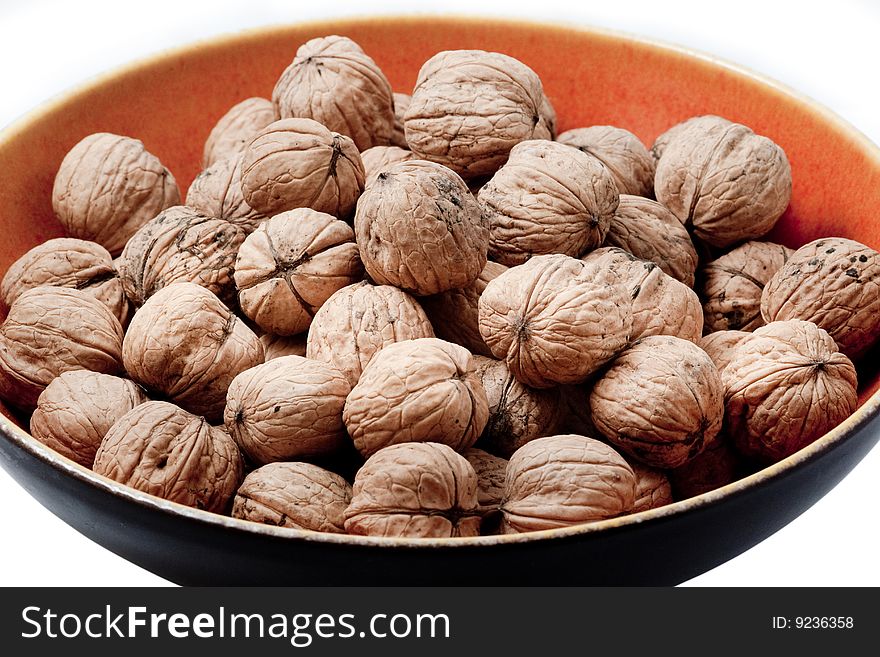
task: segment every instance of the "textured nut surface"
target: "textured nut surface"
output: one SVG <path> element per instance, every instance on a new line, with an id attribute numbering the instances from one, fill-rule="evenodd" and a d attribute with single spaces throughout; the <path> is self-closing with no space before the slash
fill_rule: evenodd
<path id="1" fill-rule="evenodd" d="M 761 312 L 765 321 L 798 319 L 813 322 L 828 332 L 842 352 L 852 358 L 860 357 L 880 336 L 880 253 L 860 243 L 845 238 L 828 238 L 814 241 L 798 249 L 776 273 L 764 289 L 761 301 Z"/>
<path id="2" fill-rule="evenodd" d="M 203 166 L 206 170 L 221 160 L 238 157 L 252 137 L 278 118 L 273 104 L 269 99 L 258 97 L 250 97 L 234 105 L 220 118 L 212 129 L 204 145 Z"/>
<path id="3" fill-rule="evenodd" d="M 702 297 L 706 331 L 738 330 L 751 331 L 765 323 L 761 315 L 761 300 L 763 289 L 775 274 L 785 263 L 794 251 L 784 246 L 768 242 L 750 241 L 711 261 L 701 268 L 699 293 Z"/>
<path id="4" fill-rule="evenodd" d="M 221 219 L 208 217 L 187 206 L 175 206 L 164 211 L 139 229 L 126 245 L 118 262 L 117 266 L 126 295 L 134 304 L 141 305 L 159 290 L 175 282 L 195 283 L 209 290 L 225 301 L 234 299 L 233 271 L 236 255 L 245 238 L 245 232 L 234 224 Z"/>
<path id="5" fill-rule="evenodd" d="M 723 127 L 730 125 L 730 121 L 719 116 L 715 115 L 703 115 L 690 118 L 673 126 L 658 136 L 653 143 L 651 150 L 651 154 L 655 162 L 659 161 L 669 143 L 688 131 L 693 130 L 698 133 L 703 133 L 718 127 Z"/>
<path id="6" fill-rule="evenodd" d="M 478 50 L 457 50 L 437 53 L 424 64 L 419 72 L 410 104 L 404 115 L 405 135 L 409 148 L 419 156 L 447 166 L 466 178 L 493 174 L 505 161 L 511 148 L 521 141 L 532 139 L 552 139 L 556 115 L 544 94 L 540 79 L 528 66 L 513 58 L 503 54 Z"/>
<path id="7" fill-rule="evenodd" d="M 363 278 L 363 270 L 353 232 L 348 224 L 329 215 L 305 208 L 301 208 L 275 215 L 245 239 L 236 258 L 234 278 L 242 311 L 263 330 L 278 335 L 292 335 L 306 331 L 318 309 L 334 292 Z"/>
<path id="8" fill-rule="evenodd" d="M 389 167 L 399 162 L 418 159 L 416 155 L 404 147 L 392 145 L 388 146 L 375 146 L 361 153 L 362 162 L 364 167 L 365 175 L 365 186 L 371 185 L 380 173 Z"/>
<path id="9" fill-rule="evenodd" d="M 462 454 L 468 461 L 474 469 L 477 476 L 478 488 L 478 505 L 477 509 L 480 515 L 484 517 L 499 511 L 502 498 L 508 461 L 476 448 L 468 448 Z"/>
<path id="10" fill-rule="evenodd" d="M 37 407 L 30 420 L 30 431 L 34 438 L 68 458 L 88 468 L 92 467 L 98 447 L 106 434 L 115 422 L 133 408 L 148 400 L 142 390 L 132 381 L 110 375 L 84 370 L 64 372 L 52 381 L 38 398 Z"/>
<path id="11" fill-rule="evenodd" d="M 209 217 L 223 219 L 238 226 L 247 233 L 253 232 L 267 217 L 253 209 L 245 202 L 241 186 L 241 155 L 239 154 L 230 158 L 219 160 L 201 172 L 194 180 L 188 190 L 186 197 L 186 205 Z"/>
<path id="12" fill-rule="evenodd" d="M 237 446 L 224 430 L 211 426 L 204 418 L 187 412 L 170 403 L 158 401 L 150 401 L 137 406 L 118 420 L 107 433 L 97 452 L 93 469 L 96 473 L 150 494 L 193 507 L 219 513 L 225 512 L 243 476 L 243 463 Z"/>
<path id="13" fill-rule="evenodd" d="M 668 471 L 668 475 L 672 486 L 675 498 L 679 500 L 687 499 L 710 491 L 736 481 L 741 458 L 734 450 L 728 437 L 723 434 L 697 456 L 683 465 Z"/>
<path id="14" fill-rule="evenodd" d="M 610 172 L 621 194 L 635 195 L 644 197 L 653 195 L 655 164 L 651 154 L 640 140 L 632 133 L 624 129 L 612 126 L 593 126 L 569 130 L 558 135 L 557 141 L 575 148 L 599 160 Z"/>
<path id="15" fill-rule="evenodd" d="M 678 467 L 698 454 L 718 435 L 724 413 L 724 396 L 719 373 L 708 355 L 692 342 L 669 336 L 649 336 L 637 341 L 619 355 L 593 387 L 589 401 L 595 427 L 611 442 L 644 465 L 660 468 Z"/>
<path id="16" fill-rule="evenodd" d="M 520 448 L 511 458 L 508 465 L 501 507 L 505 534 L 563 527 L 610 518 L 629 512 L 635 501 L 636 479 L 631 466 L 611 447 L 597 440 L 577 435 L 556 435 L 535 440 Z"/>
<path id="17" fill-rule="evenodd" d="M 597 159 L 562 144 L 545 140 L 527 140 L 511 148 L 508 160 L 479 191 L 478 198 L 490 232 L 489 256 L 505 265 L 521 264 L 534 254 L 562 253 L 577 257 L 587 250 L 598 247 L 603 241 L 618 203 L 618 191 L 610 172 Z"/>
<path id="18" fill-rule="evenodd" d="M 436 538 L 459 536 L 475 536 L 479 535 L 478 482 L 475 471 L 465 458 L 446 445 L 433 443 L 405 443 L 384 448 L 369 458 L 357 474 L 354 483 L 352 501 L 346 512 L 345 528 L 348 533 L 361 535 Z"/>
<path id="19" fill-rule="evenodd" d="M 856 372 L 849 358 L 839 351 L 828 333 L 811 322 L 790 320 L 770 323 L 758 329 L 735 349 L 731 361 L 722 373 L 725 397 L 725 422 L 738 450 L 744 454 L 768 461 L 778 461 L 806 446 L 840 423 L 855 410 L 857 403 L 857 387 Z"/>
<path id="20" fill-rule="evenodd" d="M 732 359 L 737 346 L 750 337 L 750 332 L 734 330 L 727 331 L 718 331 L 705 335 L 697 342 L 698 346 L 706 352 L 715 364 L 720 374 L 725 369 Z"/>
<path id="21" fill-rule="evenodd" d="M 445 444 L 459 451 L 472 446 L 485 427 L 489 414 L 486 394 L 477 376 L 471 354 L 464 348 L 433 337 L 394 343 L 385 347 L 372 358 L 346 400 L 343 415 L 345 426 L 359 452 L 366 457 L 389 445 L 408 442 L 432 442 Z"/>
<path id="22" fill-rule="evenodd" d="M 448 168 L 425 160 L 413 160 L 396 164 L 384 170 L 364 192 L 358 203 L 354 221 L 355 234 L 366 271 L 377 284 L 389 284 L 418 295 L 429 295 L 468 285 L 478 277 L 486 262 L 489 234 L 482 221 L 479 205 L 461 178 Z"/>
<path id="23" fill-rule="evenodd" d="M 232 515 L 237 518 L 271 525 L 323 532 L 344 533 L 344 513 L 351 500 L 352 488 L 341 476 L 312 464 L 297 462 L 267 464 L 248 474 L 239 488 L 234 499 Z"/>
<path id="24" fill-rule="evenodd" d="M 293 355 L 304 357 L 306 356 L 306 333 L 293 336 L 281 336 L 265 333 L 259 338 L 264 350 L 264 358 L 265 362 L 284 356 Z"/>
<path id="25" fill-rule="evenodd" d="M 343 219 L 350 215 L 364 187 L 364 170 L 357 148 L 350 138 L 331 131 L 318 122 L 305 118 L 278 120 L 260 131 L 249 143 L 242 155 L 241 187 L 245 202 L 255 210 L 268 216 L 300 207 L 308 207 Z"/>
<path id="26" fill-rule="evenodd" d="M 404 117 L 412 99 L 411 95 L 402 93 L 393 93 L 394 107 L 394 124 L 390 142 L 392 146 L 408 149 L 405 135 L 404 122 Z"/>
<path id="27" fill-rule="evenodd" d="M 0 398 L 25 409 L 35 408 L 39 396 L 52 380 L 64 372 L 83 369 L 108 374 L 115 374 L 121 371 L 123 330 L 118 320 L 105 305 L 85 292 L 70 288 L 41 286 L 22 292 L 11 306 L 7 317 L 0 327 Z"/>
<path id="28" fill-rule="evenodd" d="M 52 195 L 53 210 L 69 236 L 97 242 L 103 246 L 113 255 L 118 255 L 130 237 L 143 225 L 164 209 L 180 203 L 180 193 L 174 178 L 155 156 L 148 152 L 140 141 L 108 133 L 97 133 L 84 138 L 64 158 L 55 179 Z"/>
<path id="29" fill-rule="evenodd" d="M 127 372 L 133 379 L 171 399 L 185 409 L 214 421 L 222 418 L 229 384 L 237 374 L 264 361 L 264 354 L 259 338 L 210 291 L 193 283 L 174 283 L 156 293 L 135 313 L 123 342 L 123 361 Z"/>
<path id="30" fill-rule="evenodd" d="M 495 357 L 505 360 L 510 370 L 518 380 L 532 387 L 545 388 L 555 384 L 581 382 L 614 356 L 628 342 L 632 325 L 631 306 L 626 290 L 609 271 L 563 255 L 546 255 L 536 257 L 501 274 L 487 285 L 479 301 L 480 332 Z"/>
<path id="31" fill-rule="evenodd" d="M 334 452 L 344 444 L 346 437 L 342 419 L 343 405 L 351 387 L 341 372 L 329 364 L 296 356 L 284 356 L 243 371 L 233 379 L 228 389 L 224 420 L 228 431 L 245 454 L 255 463 L 262 464 L 276 461 L 308 459 Z"/>
<path id="32" fill-rule="evenodd" d="M 636 478 L 635 501 L 630 513 L 634 513 L 664 506 L 673 502 L 672 488 L 669 479 L 665 473 L 636 463 L 631 465 Z"/>
<path id="33" fill-rule="evenodd" d="M 273 91 L 273 101 L 281 118 L 302 117 L 314 119 L 331 130 L 349 136 L 361 151 L 376 145 L 385 145 L 390 142 L 394 128 L 394 99 L 389 81 L 372 59 L 352 40 L 344 36 L 332 35 L 310 40 L 300 46 L 292 63 L 282 74 Z"/>

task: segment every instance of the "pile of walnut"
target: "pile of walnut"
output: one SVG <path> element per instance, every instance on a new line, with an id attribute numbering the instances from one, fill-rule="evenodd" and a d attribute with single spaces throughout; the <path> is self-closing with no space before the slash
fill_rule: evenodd
<path id="1" fill-rule="evenodd" d="M 791 172 L 782 148 L 747 127 L 712 115 L 693 118 L 667 130 L 649 150 L 628 130 L 600 125 L 555 134 L 556 116 L 535 72 L 507 55 L 473 50 L 438 53 L 423 65 L 411 96 L 395 93 L 374 61 L 348 38 L 332 36 L 303 43 L 268 98 L 247 98 L 220 118 L 204 145 L 204 168 L 182 199 L 173 175 L 135 138 L 94 134 L 77 143 L 59 166 L 53 193 L 53 208 L 70 237 L 48 241 L 23 255 L 4 276 L 0 295 L 10 311 L 0 330 L 0 396 L 30 416 L 33 437 L 101 475 L 173 501 L 257 522 L 317 531 L 387 536 L 446 537 L 555 528 L 621 516 L 709 491 L 800 450 L 846 418 L 857 406 L 856 359 L 880 336 L 880 253 L 846 238 L 826 238 L 794 250 L 762 240 L 790 204 Z"/>

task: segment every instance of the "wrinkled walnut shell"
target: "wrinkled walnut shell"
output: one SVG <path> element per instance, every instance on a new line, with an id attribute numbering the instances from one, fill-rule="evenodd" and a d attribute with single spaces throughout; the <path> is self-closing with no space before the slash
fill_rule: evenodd
<path id="1" fill-rule="evenodd" d="M 225 220 L 239 227 L 248 234 L 257 229 L 268 217 L 254 210 L 245 202 L 241 186 L 241 154 L 227 159 L 220 160 L 204 170 L 194 179 L 186 195 L 186 205 L 206 216 Z"/>
<path id="2" fill-rule="evenodd" d="M 402 162 L 410 160 L 419 159 L 416 155 L 404 147 L 392 146 L 375 146 L 361 153 L 362 162 L 364 167 L 365 175 L 365 187 L 369 186 L 374 183 L 378 175 L 393 165 Z"/>
<path id="3" fill-rule="evenodd" d="M 687 499 L 719 488 L 735 481 L 740 466 L 741 458 L 734 450 L 727 436 L 723 433 L 700 454 L 680 467 L 669 470 L 668 475 L 672 485 L 675 498 L 679 500 Z"/>
<path id="4" fill-rule="evenodd" d="M 608 170 L 612 176 L 620 193 L 645 197 L 653 196 L 655 164 L 651 154 L 640 140 L 632 133 L 624 129 L 612 126 L 592 126 L 569 130 L 558 135 L 557 141 L 575 148 L 599 160 Z"/>
<path id="5" fill-rule="evenodd" d="M 632 467 L 636 480 L 635 501 L 630 513 L 634 513 L 664 506 L 673 502 L 672 488 L 669 479 L 666 474 L 660 471 L 646 467 L 635 462 Z"/>
<path id="6" fill-rule="evenodd" d="M 302 357 L 306 357 L 306 334 L 301 334 L 293 336 L 278 336 L 266 333 L 259 338 L 264 350 L 264 361 L 267 362 L 283 356 L 294 355 Z"/>
<path id="7" fill-rule="evenodd" d="M 278 119 L 274 106 L 270 100 L 259 97 L 253 97 L 244 100 L 231 107 L 217 122 L 205 142 L 203 156 L 203 167 L 208 170 L 221 160 L 239 157 L 249 141 L 261 130 Z"/>
<path id="8" fill-rule="evenodd" d="M 477 476 L 478 488 L 478 502 L 477 511 L 483 518 L 499 512 L 503 493 L 508 461 L 476 448 L 467 448 L 462 454 L 468 461 L 474 469 Z"/>
<path id="9" fill-rule="evenodd" d="M 716 128 L 723 128 L 730 125 L 730 121 L 719 116 L 713 115 L 703 115 L 690 118 L 673 126 L 658 136 L 653 143 L 651 150 L 651 154 L 656 164 L 662 156 L 666 149 L 669 143 L 688 131 L 693 130 L 699 134 L 703 134 Z"/>
<path id="10" fill-rule="evenodd" d="M 728 331 L 719 331 L 707 334 L 697 342 L 698 346 L 706 352 L 715 364 L 720 374 L 727 367 L 733 358 L 736 347 L 749 338 L 751 333 L 743 331 L 732 330 Z"/>
<path id="11" fill-rule="evenodd" d="M 390 144 L 404 149 L 408 149 L 405 135 L 404 122 L 404 117 L 412 99 L 411 95 L 400 93 L 393 93 L 394 105 L 394 123 L 391 137 Z"/>

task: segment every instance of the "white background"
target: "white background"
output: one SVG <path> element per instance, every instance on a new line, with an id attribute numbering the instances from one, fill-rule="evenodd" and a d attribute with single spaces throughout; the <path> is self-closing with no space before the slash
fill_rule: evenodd
<path id="1" fill-rule="evenodd" d="M 202 2 L 158 0 L 130 2 L 40 0 L 0 1 L 0 128 L 52 96 L 101 72 L 168 47 L 243 28 L 333 16 L 423 12 L 451 12 L 528 18 L 608 27 L 673 42 L 717 55 L 771 76 L 826 104 L 880 144 L 880 3 L 839 0 L 832 2 L 781 2 L 745 0 L 724 3 L 635 0 L 604 0 L 600 2 L 445 0 L 441 3 L 383 0 L 366 3 L 325 0 L 302 2 L 259 0 Z M 808 512 L 755 548 L 688 583 L 703 586 L 784 585 L 880 585 L 880 535 L 876 489 L 880 476 L 880 449 L 875 449 L 843 482 Z M 0 586 L 99 585 L 113 586 L 161 585 L 169 583 L 123 560 L 79 535 L 36 503 L 0 469 Z"/>

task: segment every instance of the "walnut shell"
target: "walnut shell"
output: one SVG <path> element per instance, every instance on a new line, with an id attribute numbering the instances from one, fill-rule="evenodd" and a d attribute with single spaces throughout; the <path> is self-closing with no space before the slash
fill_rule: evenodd
<path id="1" fill-rule="evenodd" d="M 717 331 L 706 335 L 697 342 L 698 346 L 707 353 L 720 373 L 728 366 L 734 355 L 737 346 L 752 335 L 748 332 L 735 330 Z"/>
<path id="2" fill-rule="evenodd" d="M 462 454 L 468 461 L 474 469 L 477 476 L 478 488 L 478 502 L 477 511 L 483 518 L 499 512 L 503 493 L 508 461 L 476 448 L 467 448 Z"/>
<path id="3" fill-rule="evenodd" d="M 730 121 L 719 116 L 713 115 L 703 115 L 690 118 L 673 126 L 658 136 L 655 140 L 650 151 L 655 163 L 658 162 L 669 143 L 688 131 L 693 130 L 698 133 L 703 133 L 717 129 L 723 129 L 732 123 Z"/>
<path id="4" fill-rule="evenodd" d="M 130 308 L 112 259 L 108 251 L 97 243 L 71 238 L 55 238 L 47 241 L 31 249 L 12 264 L 0 283 L 0 298 L 9 307 L 25 290 L 40 286 L 68 287 L 81 290 L 105 304 L 123 325 L 127 322 Z"/>
<path id="5" fill-rule="evenodd" d="M 635 501 L 630 513 L 635 513 L 664 506 L 673 502 L 672 488 L 669 479 L 665 473 L 634 462 L 631 466 L 636 477 Z"/>
<path id="6" fill-rule="evenodd" d="M 52 201 L 54 211 L 69 236 L 96 242 L 104 247 L 114 256 L 120 253 L 128 240 L 139 228 L 163 210 L 180 203 L 180 192 L 173 176 L 154 155 L 145 150 L 143 143 L 134 139 L 107 133 L 96 133 L 83 139 L 64 157 L 54 182 Z"/>
<path id="7" fill-rule="evenodd" d="M 97 450 L 107 432 L 116 421 L 136 406 L 147 401 L 145 394 L 134 382 L 114 376 L 85 370 L 77 370 L 64 373 L 52 380 L 39 397 L 37 407 L 30 420 L 30 431 L 34 438 L 68 458 L 88 468 L 92 468 Z"/>
<path id="8" fill-rule="evenodd" d="M 618 204 L 618 190 L 607 168 L 594 158 L 562 144 L 544 140 L 527 140 L 511 148 L 508 160 L 480 190 L 478 195 L 484 219 L 488 224 L 490 233 L 489 256 L 505 265 L 521 264 L 535 254 L 562 253 L 575 256 L 601 245 Z"/>
<path id="9" fill-rule="evenodd" d="M 784 246 L 768 242 L 750 241 L 707 263 L 701 268 L 699 293 L 702 298 L 706 330 L 711 332 L 729 330 L 751 331 L 765 323 L 761 315 L 761 300 L 763 289 L 774 275 L 785 263 L 794 251 Z"/>
<path id="10" fill-rule="evenodd" d="M 345 528 L 348 533 L 358 535 L 437 538 L 460 536 L 475 536 L 479 535 L 480 517 L 478 507 L 478 481 L 475 471 L 465 458 L 446 445 L 434 443 L 405 443 L 383 448 L 369 458 L 355 476 L 352 501 L 346 512 Z"/>
<path id="11" fill-rule="evenodd" d="M 212 129 L 204 145 L 203 160 L 203 168 L 209 169 L 222 160 L 239 157 L 251 139 L 260 131 L 278 119 L 273 103 L 267 99 L 259 97 L 250 97 L 234 105 L 220 118 Z M 191 205 L 188 198 L 187 204 Z"/>
<path id="12" fill-rule="evenodd" d="M 117 266 L 125 293 L 133 303 L 140 305 L 162 288 L 177 282 L 194 282 L 209 290 L 226 302 L 235 298 L 233 272 L 236 255 L 246 236 L 241 228 L 225 220 L 208 217 L 187 206 L 177 206 L 168 209 L 140 228 L 126 245 Z"/>
<path id="13" fill-rule="evenodd" d="M 293 336 L 281 336 L 265 333 L 259 337 L 264 350 L 264 363 L 284 356 L 293 355 L 302 357 L 306 357 L 306 333 Z"/>
<path id="14" fill-rule="evenodd" d="M 711 491 L 731 483 L 737 479 L 741 458 L 734 450 L 728 438 L 722 433 L 713 443 L 709 445 L 697 456 L 680 467 L 669 470 L 668 474 L 676 500 L 684 500 Z"/>
<path id="15" fill-rule="evenodd" d="M 357 383 L 363 370 L 378 351 L 392 343 L 413 339 L 434 337 L 434 332 L 428 319 L 418 302 L 410 295 L 392 286 L 377 286 L 365 281 L 341 289 L 330 297 L 315 315 L 308 333 L 306 357 L 331 363 L 345 374 L 353 387 Z"/>
<path id="16" fill-rule="evenodd" d="M 364 187 L 364 171 L 358 150 L 349 137 L 332 132 L 318 122 L 305 118 L 279 120 L 271 124 L 258 133 L 248 145 L 242 155 L 241 186 L 245 202 L 255 210 L 268 216 L 300 207 L 306 207 L 341 218 L 349 217 Z"/>
<path id="17" fill-rule="evenodd" d="M 860 243 L 845 238 L 828 238 L 814 241 L 798 249 L 776 273 L 764 289 L 761 300 L 761 312 L 765 322 L 798 319 L 813 322 L 828 332 L 842 352 L 851 358 L 860 357 L 880 336 L 880 253 Z"/>
<path id="18" fill-rule="evenodd" d="M 583 384 L 575 385 L 565 385 L 558 388 L 562 399 L 561 416 L 559 420 L 559 432 L 572 433 L 588 437 L 600 437 L 601 433 L 596 428 L 593 422 L 589 404 L 590 380 Z"/>
<path id="19" fill-rule="evenodd" d="M 404 115 L 404 127 L 408 147 L 420 157 L 443 164 L 467 179 L 492 174 L 506 161 L 509 151 L 519 142 L 531 139 L 552 139 L 555 123 L 555 112 L 544 94 L 540 79 L 527 65 L 507 55 L 479 50 L 456 50 L 437 53 L 424 64 L 419 72 L 410 104 Z"/>
<path id="20" fill-rule="evenodd" d="M 404 122 L 404 116 L 411 103 L 412 98 L 410 94 L 397 93 L 393 93 L 394 107 L 394 123 L 391 137 L 390 144 L 404 149 L 408 149 L 405 135 Z"/>
<path id="21" fill-rule="evenodd" d="M 841 422 L 855 410 L 858 401 L 856 372 L 850 360 L 840 352 L 829 334 L 811 322 L 791 320 L 770 323 L 753 331 L 753 337 L 743 342 L 735 349 L 731 362 L 722 373 L 726 412 L 726 426 L 738 450 L 745 455 L 772 462 L 781 460 L 816 440 Z"/>
<path id="22" fill-rule="evenodd" d="M 239 304 L 243 313 L 263 330 L 278 335 L 292 335 L 306 331 L 318 309 L 334 292 L 363 278 L 363 269 L 351 226 L 329 215 L 305 208 L 301 208 L 276 215 L 247 237 L 240 249 L 236 260 L 234 278 L 238 291 Z"/>
<path id="23" fill-rule="evenodd" d="M 332 130 L 350 137 L 360 152 L 376 145 L 386 145 L 390 142 L 394 128 L 394 99 L 389 81 L 372 59 L 353 41 L 347 37 L 332 35 L 310 40 L 300 46 L 292 63 L 282 74 L 273 91 L 273 101 L 281 118 L 300 117 L 312 119 Z"/>
<path id="24" fill-rule="evenodd" d="M 472 355 L 464 348 L 433 337 L 393 343 L 385 347 L 372 358 L 346 400 L 342 418 L 357 450 L 366 457 L 389 445 L 408 442 L 432 442 L 445 444 L 459 451 L 472 446 L 485 427 L 489 414 L 487 396 L 476 374 Z"/>
<path id="25" fill-rule="evenodd" d="M 233 502 L 232 517 L 270 525 L 323 532 L 344 533 L 344 513 L 351 500 L 352 488 L 341 476 L 312 464 L 296 462 L 266 464 L 247 475 L 238 490 Z"/>
<path id="26" fill-rule="evenodd" d="M 636 479 L 631 466 L 611 447 L 597 440 L 581 436 L 568 434 L 540 438 L 521 447 L 511 458 L 508 465 L 501 507 L 504 533 L 515 533 L 563 527 L 615 517 L 630 512 L 635 501 Z"/>
<path id="27" fill-rule="evenodd" d="M 149 401 L 137 406 L 119 419 L 107 433 L 97 452 L 93 469 L 97 473 L 141 491 L 185 505 L 218 513 L 225 512 L 243 477 L 243 464 L 238 448 L 226 432 L 209 424 L 204 418 L 187 412 L 170 403 L 159 401 Z"/>
<path id="28" fill-rule="evenodd" d="M 635 342 L 618 356 L 594 385 L 589 400 L 593 421 L 605 438 L 642 464 L 658 468 L 678 467 L 696 456 L 713 440 L 720 430 L 724 413 L 724 394 L 719 373 L 708 355 L 691 342 L 671 336 L 649 336 Z"/>
<path id="29" fill-rule="evenodd" d="M 85 292 L 71 288 L 39 286 L 22 292 L 10 307 L 6 320 L 0 326 L 0 397 L 13 405 L 26 409 L 34 408 L 40 395 L 54 378 L 65 372 L 84 369 L 107 374 L 118 374 L 122 368 L 122 349 L 123 329 L 118 320 L 104 304 Z"/>
<path id="30" fill-rule="evenodd" d="M 410 160 L 419 159 L 416 155 L 404 147 L 392 146 L 376 146 L 361 152 L 361 157 L 365 173 L 365 187 L 374 183 L 379 174 L 394 164 Z"/>
<path id="31" fill-rule="evenodd" d="M 645 197 L 653 195 L 655 164 L 650 152 L 634 134 L 624 129 L 612 126 L 593 126 L 569 130 L 558 135 L 556 141 L 574 147 L 598 160 L 607 168 L 614 180 L 620 193 Z"/>
<path id="32" fill-rule="evenodd" d="M 297 356 L 285 356 L 243 371 L 233 379 L 228 389 L 224 419 L 227 429 L 241 449 L 253 462 L 260 464 L 289 460 L 308 460 L 338 451 L 347 441 L 342 419 L 343 405 L 351 389 L 344 375 L 330 364 Z"/>
<path id="33" fill-rule="evenodd" d="M 228 385 L 240 372 L 263 362 L 264 354 L 259 338 L 210 291 L 192 283 L 175 283 L 158 291 L 135 313 L 123 342 L 123 360 L 127 372 L 135 380 L 169 398 L 185 409 L 214 421 L 222 419 Z"/>
<path id="34" fill-rule="evenodd" d="M 245 202 L 241 186 L 241 154 L 227 159 L 219 160 L 201 172 L 193 181 L 186 194 L 186 205 L 206 216 L 225 220 L 239 227 L 246 233 L 251 233 L 268 218 L 253 209 Z"/>

